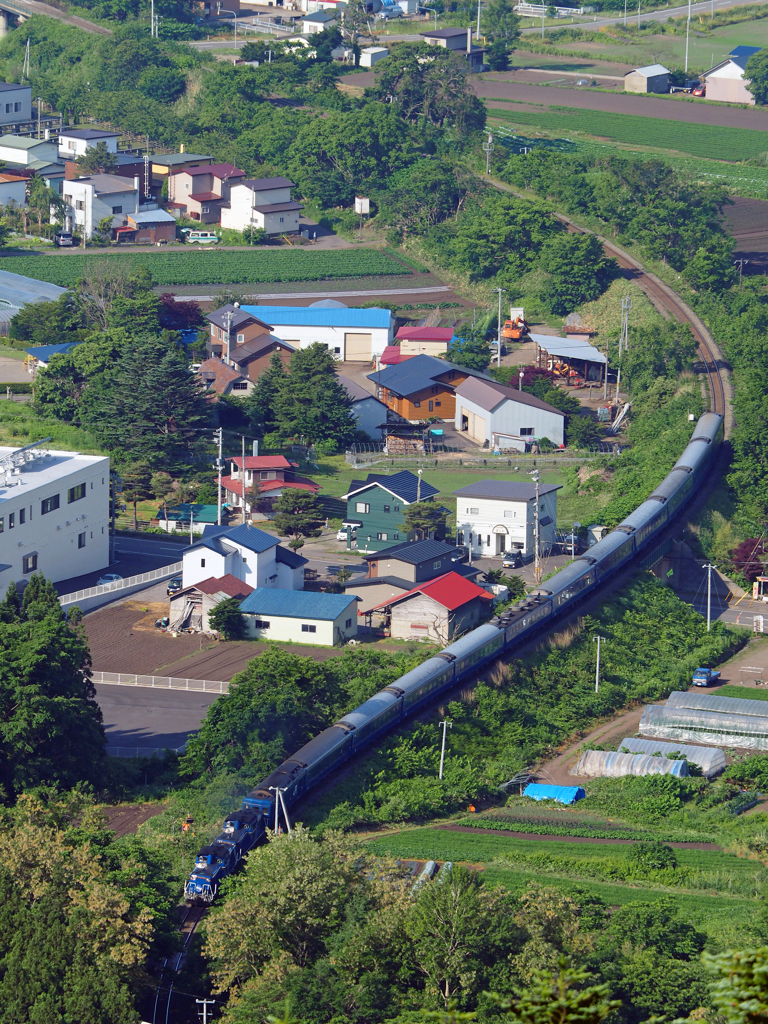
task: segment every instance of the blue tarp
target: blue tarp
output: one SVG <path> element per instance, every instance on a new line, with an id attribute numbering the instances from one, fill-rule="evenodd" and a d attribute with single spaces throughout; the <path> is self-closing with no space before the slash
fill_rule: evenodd
<path id="1" fill-rule="evenodd" d="M 585 790 L 581 787 L 570 787 L 546 784 L 531 783 L 523 790 L 523 795 L 536 800 L 542 800 L 551 799 L 567 805 L 586 797 Z"/>

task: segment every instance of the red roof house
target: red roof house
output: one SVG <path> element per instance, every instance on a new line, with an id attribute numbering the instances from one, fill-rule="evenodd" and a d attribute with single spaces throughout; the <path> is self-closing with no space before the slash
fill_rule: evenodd
<path id="1" fill-rule="evenodd" d="M 391 636 L 406 639 L 423 638 L 445 644 L 478 625 L 487 617 L 492 607 L 493 595 L 466 578 L 452 571 L 422 584 L 371 609 L 366 615 L 379 612 L 388 618 Z"/>
<path id="2" fill-rule="evenodd" d="M 425 326 L 412 326 L 406 325 L 399 329 L 396 336 L 402 356 L 412 356 L 424 354 L 433 355 L 440 355 L 446 353 L 453 338 L 453 330 L 449 328 L 444 328 Z"/>
<path id="3" fill-rule="evenodd" d="M 295 470 L 299 465 L 281 455 L 277 456 L 246 456 L 244 468 L 242 457 L 230 458 L 231 468 L 230 475 L 222 477 L 222 483 L 228 503 L 237 507 L 244 507 L 246 514 L 255 511 L 255 502 L 249 501 L 249 494 L 257 484 L 261 498 L 276 499 L 286 490 L 295 489 L 318 493 L 321 487 L 308 478 L 296 475 Z"/>

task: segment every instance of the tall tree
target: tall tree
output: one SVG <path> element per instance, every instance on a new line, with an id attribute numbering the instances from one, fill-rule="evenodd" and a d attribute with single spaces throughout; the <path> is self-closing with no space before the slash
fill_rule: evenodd
<path id="1" fill-rule="evenodd" d="M 98 141 L 96 146 L 88 147 L 85 152 L 75 160 L 79 175 L 88 175 L 98 173 L 115 173 L 118 168 L 118 159 L 116 154 L 109 151 L 104 141 Z"/>
<path id="2" fill-rule="evenodd" d="M 485 371 L 488 367 L 491 357 L 491 349 L 485 338 L 485 331 L 473 330 L 468 326 L 462 330 L 460 335 L 453 338 L 445 355 L 446 359 L 461 366 L 478 371 Z"/>
<path id="3" fill-rule="evenodd" d="M 274 506 L 275 514 L 273 518 L 273 523 L 281 535 L 291 535 L 297 538 L 302 536 L 309 537 L 318 536 L 320 532 L 319 528 L 322 518 L 318 498 L 314 493 L 294 488 L 290 488 L 283 491 Z"/>
<path id="4" fill-rule="evenodd" d="M 130 464 L 121 470 L 121 474 L 123 482 L 123 499 L 133 504 L 134 522 L 134 530 L 138 531 L 138 519 L 137 506 L 140 501 L 144 501 L 152 497 L 152 467 L 148 462 L 138 461 Z"/>
<path id="5" fill-rule="evenodd" d="M 227 640 L 244 640 L 247 635 L 247 628 L 245 618 L 240 609 L 240 599 L 235 597 L 222 600 L 209 612 L 209 623 L 212 629 L 217 631 Z"/>
<path id="6" fill-rule="evenodd" d="M 764 105 L 768 102 L 768 50 L 762 49 L 757 53 L 752 54 L 749 58 L 746 65 L 744 75 L 746 87 L 753 95 L 757 104 Z"/>
<path id="7" fill-rule="evenodd" d="M 275 399 L 274 407 L 280 431 L 286 437 L 303 436 L 310 442 L 329 441 L 340 447 L 349 443 L 357 430 L 350 409 L 350 401 L 346 391 L 336 375 L 336 363 L 327 346 L 315 343 L 294 353 L 286 376 Z"/>
<path id="8" fill-rule="evenodd" d="M 520 37 L 520 17 L 515 13 L 514 6 L 509 0 L 489 0 L 482 8 L 481 31 L 492 44 L 502 40 L 508 48 Z"/>
<path id="9" fill-rule="evenodd" d="M 402 515 L 404 519 L 403 529 L 408 532 L 417 531 L 423 540 L 430 537 L 442 539 L 446 532 L 446 524 L 447 510 L 435 501 L 421 501 L 404 506 Z"/>
<path id="10" fill-rule="evenodd" d="M 277 420 L 275 408 L 278 396 L 286 381 L 286 371 L 279 352 L 273 351 L 267 369 L 262 373 L 253 389 L 246 399 L 246 407 L 253 431 L 261 437 L 275 429 Z"/>

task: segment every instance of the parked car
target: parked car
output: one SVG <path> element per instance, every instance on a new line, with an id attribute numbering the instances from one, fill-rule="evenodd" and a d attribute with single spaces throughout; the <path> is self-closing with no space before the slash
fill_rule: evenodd
<path id="1" fill-rule="evenodd" d="M 108 573 L 105 574 L 97 581 L 96 586 L 110 586 L 122 581 L 123 577 L 117 574 Z"/>
<path id="2" fill-rule="evenodd" d="M 57 247 L 74 247 L 76 243 L 74 235 L 70 232 L 57 232 L 54 236 L 54 241 Z"/>
<path id="3" fill-rule="evenodd" d="M 182 577 L 176 577 L 168 581 L 167 588 L 167 595 L 171 596 L 179 591 L 182 587 Z"/>
<path id="4" fill-rule="evenodd" d="M 182 232 L 185 242 L 189 244 L 201 244 L 205 245 L 212 244 L 218 244 L 220 241 L 219 237 L 212 231 L 208 231 L 185 228 L 183 228 Z"/>
<path id="5" fill-rule="evenodd" d="M 342 541 L 347 541 L 347 524 L 343 523 L 341 527 L 337 533 L 337 540 Z M 350 524 L 351 539 L 356 539 L 356 528 Z"/>
<path id="6" fill-rule="evenodd" d="M 521 568 L 523 565 L 522 557 L 519 551 L 507 551 L 502 558 L 502 568 Z"/>
<path id="7" fill-rule="evenodd" d="M 695 97 L 705 97 L 706 93 L 706 84 L 701 84 L 692 89 L 692 95 Z"/>
<path id="8" fill-rule="evenodd" d="M 398 5 L 386 5 L 375 17 L 380 20 L 390 20 L 399 18 L 403 16 L 403 11 Z"/>

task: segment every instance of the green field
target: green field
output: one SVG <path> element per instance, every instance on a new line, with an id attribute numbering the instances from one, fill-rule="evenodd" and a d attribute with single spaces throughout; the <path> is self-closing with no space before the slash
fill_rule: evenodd
<path id="1" fill-rule="evenodd" d="M 719 696 L 734 698 L 768 701 L 768 692 L 755 687 L 747 687 L 731 684 L 727 684 L 716 690 L 714 695 Z"/>
<path id="2" fill-rule="evenodd" d="M 538 127 L 556 132 L 583 132 L 595 137 L 608 138 L 623 143 L 672 151 L 710 159 L 714 153 L 721 154 L 729 160 L 738 161 L 756 157 L 768 149 L 768 141 L 764 131 L 720 126 L 709 126 L 654 118 L 640 115 L 584 110 L 562 106 L 552 106 L 547 111 L 535 112 L 489 108 L 489 116 L 512 124 Z"/>
<path id="3" fill-rule="evenodd" d="M 319 251 L 296 250 L 257 251 L 192 250 L 181 252 L 150 253 L 146 252 L 118 253 L 109 252 L 80 255 L 37 255 L 4 257 L 0 263 L 4 270 L 42 280 L 67 288 L 75 286 L 95 260 L 109 259 L 127 262 L 136 267 L 147 267 L 157 285 L 246 284 L 316 280 L 373 276 L 399 276 L 409 274 L 409 270 L 387 254 L 374 249 Z"/>

